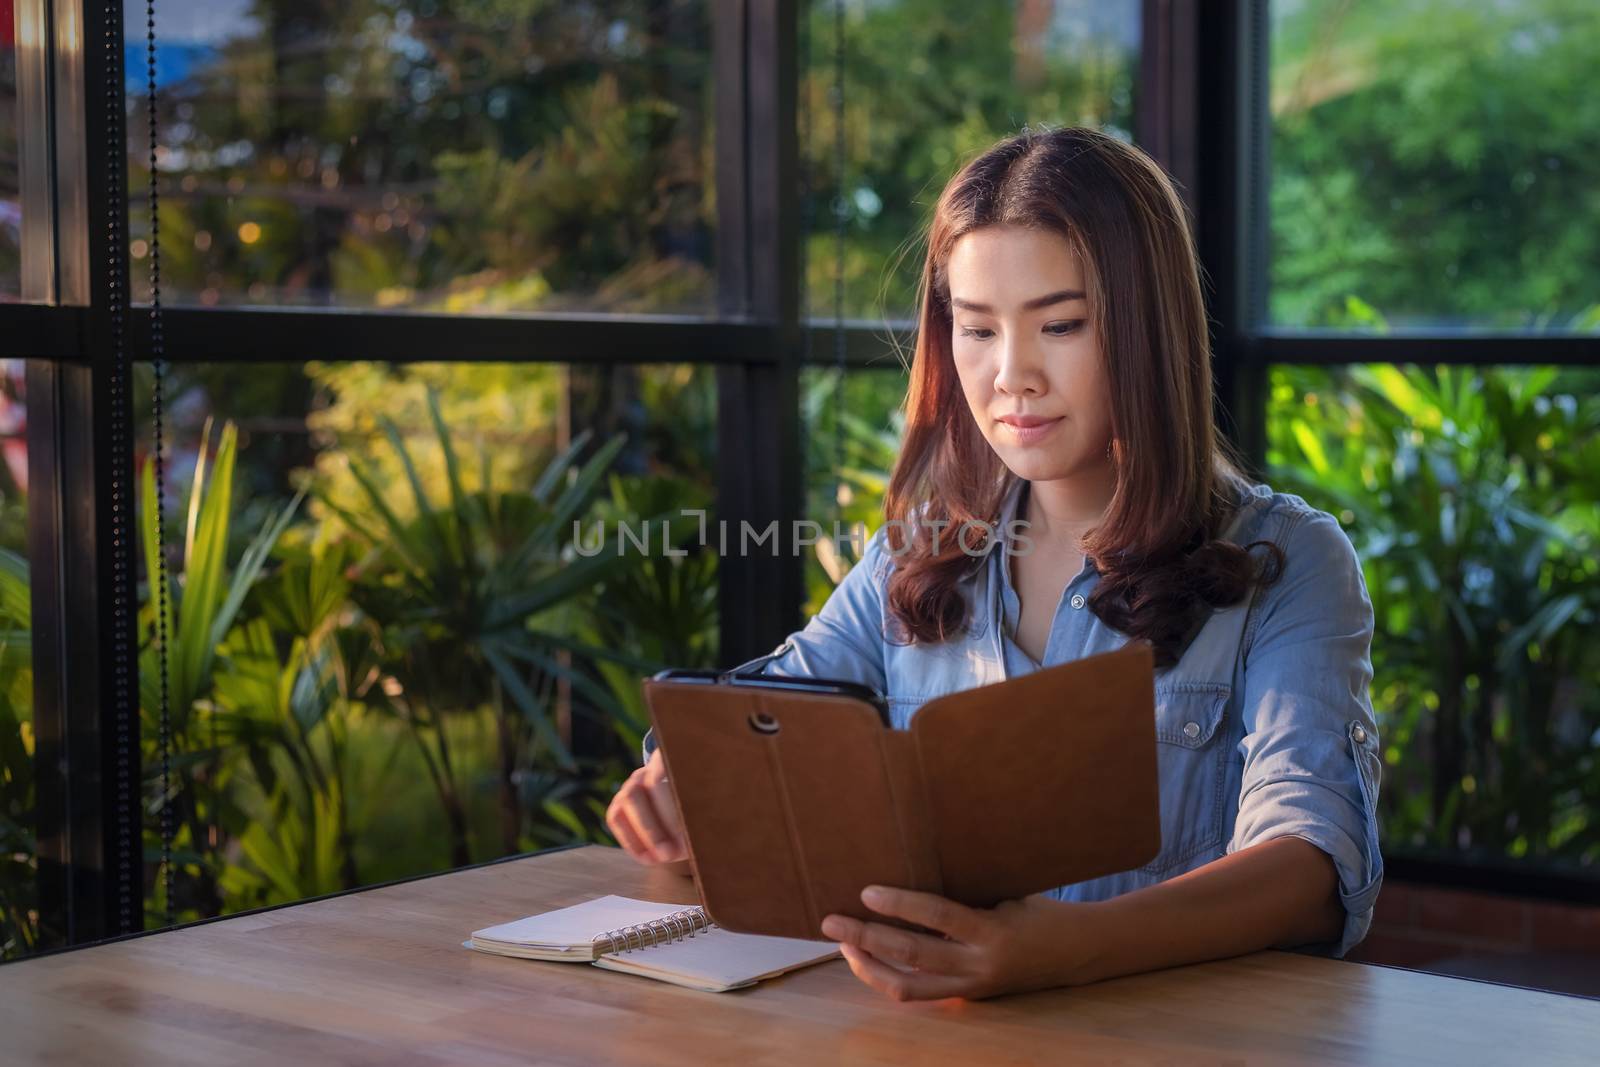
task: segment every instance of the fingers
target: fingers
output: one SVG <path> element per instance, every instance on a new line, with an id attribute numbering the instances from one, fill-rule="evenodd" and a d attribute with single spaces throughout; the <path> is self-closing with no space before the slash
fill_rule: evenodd
<path id="1" fill-rule="evenodd" d="M 658 749 L 652 755 L 650 762 L 646 764 L 645 782 L 650 791 L 656 813 L 663 829 L 671 838 L 681 854 L 684 835 L 682 822 L 675 795 L 666 777 L 665 766 Z M 672 858 L 684 858 L 680 855 Z"/>
<path id="2" fill-rule="evenodd" d="M 670 785 L 663 780 L 664 765 L 659 759 L 659 749 L 644 768 L 636 790 L 637 795 L 628 812 L 641 836 L 649 840 L 657 858 L 665 863 L 686 858 L 687 853 L 682 841 L 681 823 Z"/>
<path id="3" fill-rule="evenodd" d="M 606 824 L 626 851 L 641 863 L 657 864 L 686 858 L 687 852 L 682 843 L 680 825 L 675 804 L 669 794 L 665 801 L 671 812 L 664 816 L 657 811 L 659 792 L 650 785 L 649 765 L 633 773 L 618 791 L 606 813 Z"/>
<path id="4" fill-rule="evenodd" d="M 841 943 L 840 951 L 853 972 L 862 982 L 899 1001 L 933 999 L 967 995 L 976 988 L 974 981 L 968 977 L 902 971 L 875 958 L 868 952 L 848 943 Z"/>
<path id="5" fill-rule="evenodd" d="M 638 862 L 649 864 L 656 862 L 648 842 L 643 839 L 635 828 L 628 809 L 634 804 L 633 792 L 639 772 L 635 771 L 622 785 L 608 807 L 605 817 L 605 823 L 623 849 Z"/>
<path id="6" fill-rule="evenodd" d="M 989 920 L 977 910 L 938 894 L 885 886 L 869 886 L 862 890 L 861 900 L 873 911 L 903 919 L 942 933 L 959 942 L 973 943 L 979 940 Z"/>
<path id="7" fill-rule="evenodd" d="M 658 862 L 649 844 L 641 838 L 627 817 L 625 809 L 615 799 L 606 816 L 606 824 L 626 852 L 640 863 L 653 864 Z"/>
<path id="8" fill-rule="evenodd" d="M 905 969 L 947 976 L 970 975 L 978 969 L 978 961 L 973 950 L 967 945 L 932 934 L 923 934 L 876 922 L 864 922 L 848 916 L 831 914 L 823 920 L 822 933 L 844 945 L 862 949 L 879 960 Z"/>
<path id="9" fill-rule="evenodd" d="M 640 837 L 647 841 L 655 857 L 663 863 L 684 858 L 684 850 L 676 834 L 666 829 L 655 807 L 653 796 L 648 790 L 642 789 L 636 795 L 636 801 L 627 810 Z"/>

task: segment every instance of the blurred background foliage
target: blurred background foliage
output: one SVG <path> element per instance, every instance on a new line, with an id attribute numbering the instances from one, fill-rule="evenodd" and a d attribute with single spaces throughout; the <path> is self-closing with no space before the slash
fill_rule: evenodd
<path id="1" fill-rule="evenodd" d="M 169 369 L 167 539 L 177 676 L 171 789 L 161 797 L 155 698 L 146 697 L 147 907 L 160 922 L 159 805 L 174 814 L 175 914 L 192 919 L 574 840 L 607 841 L 603 804 L 634 765 L 646 720 L 636 682 L 655 667 L 717 664 L 716 560 L 679 524 L 667 533 L 687 554 L 629 553 L 587 572 L 557 514 L 614 527 L 714 503 L 716 375 L 692 362 L 593 368 L 546 362 L 390 364 L 380 352 L 285 353 L 283 364 L 186 364 Z M 709 4 L 676 0 L 560 4 L 533 0 L 356 0 L 336 5 L 243 0 L 176 6 L 162 15 L 162 278 L 169 303 L 710 314 L 716 289 Z M 1383 828 L 1387 849 L 1591 867 L 1600 859 L 1600 652 L 1582 637 L 1600 609 L 1599 372 L 1558 367 L 1276 367 L 1268 389 L 1268 481 L 1338 515 L 1361 555 L 1378 617 L 1373 693 L 1386 750 Z M 1273 0 L 1265 326 L 1359 331 L 1595 329 L 1600 116 L 1587 86 L 1600 11 L 1583 0 L 1474 4 L 1428 0 Z M 1133 136 L 1139 3 L 849 1 L 843 14 L 844 99 L 835 96 L 833 4 L 804 6 L 800 97 L 805 306 L 823 340 L 836 318 L 893 322 L 911 315 L 923 224 L 942 184 L 966 158 L 1026 123 L 1082 123 Z M 23 365 L 8 361 L 0 379 L 0 957 L 51 939 L 35 919 Z M 807 368 L 801 390 L 809 519 L 875 527 L 900 436 L 905 374 L 890 331 L 873 369 Z M 857 553 L 827 539 L 807 561 L 807 611 L 817 611 Z M 130 131 L 143 129 L 143 4 L 129 2 Z M 147 276 L 147 213 L 134 201 L 135 278 Z M 147 157 L 130 138 L 130 190 L 148 195 Z M 141 368 L 136 407 L 148 412 L 149 368 Z M 154 614 L 144 583 L 145 663 Z"/>
<path id="2" fill-rule="evenodd" d="M 1600 649 L 1591 637 L 1600 615 L 1600 369 L 1356 365 L 1345 368 L 1275 367 L 1270 380 L 1268 476 L 1275 487 L 1301 496 L 1339 517 L 1361 558 L 1375 613 L 1373 698 L 1387 763 L 1381 799 L 1384 839 L 1389 850 L 1505 861 L 1509 856 L 1592 868 L 1600 859 Z"/>
<path id="3" fill-rule="evenodd" d="M 1524 0 L 1483 4 L 1462 0 L 1274 0 L 1271 6 L 1271 149 L 1268 319 L 1273 325 L 1369 331 L 1407 327 L 1557 330 L 1600 330 L 1600 203 L 1592 193 L 1600 174 L 1600 97 L 1580 89 L 1591 81 L 1600 34 L 1600 7 L 1589 0 Z"/>

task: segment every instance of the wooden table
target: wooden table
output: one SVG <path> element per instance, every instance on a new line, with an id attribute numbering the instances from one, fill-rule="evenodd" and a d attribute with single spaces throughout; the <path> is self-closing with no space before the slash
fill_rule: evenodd
<path id="1" fill-rule="evenodd" d="M 0 1061 L 9 1062 L 212 1064 L 845 1064 L 1053 1064 L 1067 1062 L 1169 1063 L 1594 1064 L 1600 1045 L 1600 1001 L 1275 951 L 1093 985 L 974 1001 L 896 1002 L 860 983 L 840 958 L 731 993 L 709 994 L 586 965 L 498 958 L 470 951 L 460 943 L 472 929 L 609 893 L 685 904 L 698 901 L 690 881 L 637 865 L 618 849 L 583 846 L 0 966 Z"/>

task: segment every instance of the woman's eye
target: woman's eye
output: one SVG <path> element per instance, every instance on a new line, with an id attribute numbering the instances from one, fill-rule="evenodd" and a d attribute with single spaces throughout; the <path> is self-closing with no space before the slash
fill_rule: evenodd
<path id="1" fill-rule="evenodd" d="M 1061 337 L 1067 336 L 1080 330 L 1084 324 L 1084 320 L 1071 320 L 1048 324 L 1044 329 L 1046 333 L 1052 336 Z M 978 340 L 987 340 L 992 335 L 993 331 L 986 328 L 974 328 L 962 327 L 961 336 L 974 338 Z"/>

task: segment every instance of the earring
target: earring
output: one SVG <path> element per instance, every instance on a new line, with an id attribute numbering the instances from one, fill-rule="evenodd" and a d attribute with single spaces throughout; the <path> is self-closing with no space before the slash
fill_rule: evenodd
<path id="1" fill-rule="evenodd" d="M 1113 451 L 1114 439 L 1108 441 L 1106 452 L 1106 456 L 1107 460 L 1114 460 Z"/>

